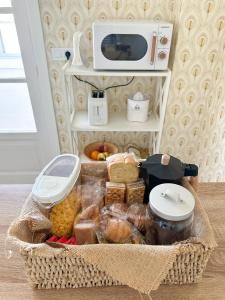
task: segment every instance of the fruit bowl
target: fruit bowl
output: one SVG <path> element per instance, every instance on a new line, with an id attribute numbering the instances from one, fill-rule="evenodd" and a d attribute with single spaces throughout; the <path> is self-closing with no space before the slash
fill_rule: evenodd
<path id="1" fill-rule="evenodd" d="M 88 145 L 84 148 L 84 154 L 90 159 L 94 161 L 105 161 L 108 156 L 118 153 L 118 147 L 115 145 L 111 143 L 105 142 L 95 142 Z"/>

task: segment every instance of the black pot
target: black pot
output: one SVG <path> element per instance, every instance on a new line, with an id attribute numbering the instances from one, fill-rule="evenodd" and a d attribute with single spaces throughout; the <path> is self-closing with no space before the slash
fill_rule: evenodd
<path id="1" fill-rule="evenodd" d="M 152 189 L 156 186 L 163 183 L 168 183 L 181 184 L 182 177 L 187 176 L 198 176 L 198 166 L 194 164 L 187 164 L 182 162 L 178 159 L 172 156 L 165 154 L 156 154 L 149 157 L 144 161 L 140 163 L 140 177 L 144 178 L 145 186 L 145 192 L 144 203 L 148 203 L 149 199 L 149 194 Z"/>

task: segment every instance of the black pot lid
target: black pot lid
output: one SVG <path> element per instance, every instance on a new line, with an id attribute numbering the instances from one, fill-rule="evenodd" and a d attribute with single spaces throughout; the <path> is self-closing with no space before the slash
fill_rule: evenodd
<path id="1" fill-rule="evenodd" d="M 147 160 L 141 163 L 141 168 L 146 170 L 148 176 L 153 176 L 159 179 L 164 180 L 174 181 L 178 180 L 184 176 L 185 169 L 185 165 L 178 159 L 172 156 L 159 154 L 155 154 L 155 155 L 150 156 Z"/>

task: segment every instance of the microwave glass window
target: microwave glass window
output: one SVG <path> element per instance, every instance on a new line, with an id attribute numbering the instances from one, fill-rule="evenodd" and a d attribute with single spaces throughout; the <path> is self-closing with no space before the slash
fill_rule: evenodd
<path id="1" fill-rule="evenodd" d="M 107 36 L 106 36 L 102 42 L 101 49 L 102 52 L 105 57 L 110 60 L 116 60 L 114 61 L 121 60 L 135 61 L 139 60 L 144 57 L 147 51 L 148 45 L 146 40 L 143 36 L 136 34 L 111 34 Z"/>

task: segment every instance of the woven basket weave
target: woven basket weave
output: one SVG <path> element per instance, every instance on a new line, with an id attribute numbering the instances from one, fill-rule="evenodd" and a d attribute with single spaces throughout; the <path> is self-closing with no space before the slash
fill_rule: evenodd
<path id="1" fill-rule="evenodd" d="M 28 239 L 24 238 L 21 234 L 21 228 L 23 228 L 25 234 L 30 234 L 24 226 L 20 228 L 13 223 L 8 230 L 8 237 L 12 245 L 19 246 L 20 253 L 25 261 L 25 270 L 29 281 L 32 286 L 39 289 L 62 288 L 96 287 L 104 286 L 121 285 L 122 283 L 114 279 L 108 274 L 78 255 L 74 255 L 73 251 L 62 251 L 57 254 L 56 249 L 49 249 L 42 251 L 35 252 L 41 244 L 31 244 Z M 166 275 L 161 283 L 166 284 L 186 284 L 198 282 L 201 278 L 211 253 L 216 246 L 213 234 L 204 209 L 199 204 L 200 213 L 197 219 L 202 217 L 206 219 L 206 231 L 202 227 L 200 232 L 203 237 L 203 242 L 198 240 L 197 238 L 193 238 L 192 242 L 189 241 L 179 244 L 179 249 L 175 256 L 173 262 L 167 270 Z M 107 177 L 106 167 L 102 164 L 83 164 L 81 170 L 82 174 L 102 174 Z M 22 220 L 24 209 L 17 221 Z M 25 210 L 30 210 L 25 202 Z M 150 246 L 156 249 L 157 246 Z"/>
<path id="2" fill-rule="evenodd" d="M 35 288 L 41 289 L 62 288 L 96 287 L 118 285 L 122 285 L 117 281 L 115 281 L 109 276 L 106 273 L 99 270 L 92 264 L 88 264 L 80 257 L 69 257 L 63 256 L 59 257 L 33 256 L 31 251 L 23 251 L 22 255 L 25 260 L 25 268 L 29 283 Z M 172 268 L 169 271 L 166 278 L 162 284 L 184 284 L 197 283 L 201 278 L 211 253 L 213 249 L 206 249 L 201 245 L 186 244 L 177 256 Z"/>

